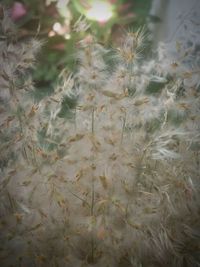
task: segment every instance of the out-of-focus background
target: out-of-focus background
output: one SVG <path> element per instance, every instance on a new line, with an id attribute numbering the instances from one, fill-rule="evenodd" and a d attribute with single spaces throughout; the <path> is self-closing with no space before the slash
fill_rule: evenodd
<path id="1" fill-rule="evenodd" d="M 156 50 L 160 42 L 176 44 L 176 48 L 183 40 L 187 39 L 187 45 L 194 48 L 198 51 L 199 40 L 200 10 L 200 0 L 96 0 L 23 0 L 19 1 L 7 0 L 1 1 L 10 11 L 10 16 L 19 28 L 19 38 L 22 39 L 32 36 L 36 36 L 45 41 L 34 72 L 34 78 L 36 90 L 35 98 L 41 98 L 46 94 L 52 92 L 60 72 L 63 68 L 67 68 L 72 71 L 74 67 L 74 59 L 73 55 L 77 48 L 78 41 L 87 37 L 88 34 L 93 34 L 99 42 L 110 47 L 117 47 L 122 38 L 125 31 L 129 30 L 136 31 L 138 28 L 145 27 L 146 31 L 146 54 L 144 51 L 143 56 L 148 56 L 148 52 Z"/>
<path id="2" fill-rule="evenodd" d="M 67 68 L 73 71 L 74 63 L 73 55 L 77 48 L 78 41 L 84 38 L 89 34 L 93 34 L 97 38 L 98 42 L 108 46 L 116 47 L 122 36 L 126 30 L 136 30 L 146 24 L 147 19 L 151 5 L 152 0 L 109 0 L 105 1 L 89 0 L 25 0 L 21 1 L 3 0 L 3 4 L 10 10 L 10 15 L 19 28 L 19 38 L 23 39 L 32 36 L 36 36 L 44 41 L 42 52 L 40 53 L 34 74 L 35 87 L 38 89 L 36 95 L 39 98 L 53 90 L 59 74 L 63 68 Z M 78 23 L 78 29 L 76 26 L 78 21 L 82 23 Z M 89 30 L 86 29 L 90 26 Z"/>

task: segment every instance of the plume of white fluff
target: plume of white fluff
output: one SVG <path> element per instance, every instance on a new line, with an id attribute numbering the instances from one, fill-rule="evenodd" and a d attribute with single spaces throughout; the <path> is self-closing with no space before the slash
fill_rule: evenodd
<path id="1" fill-rule="evenodd" d="M 199 120 L 199 92 L 197 87 L 185 83 L 184 67 L 176 71 L 164 70 L 160 59 L 155 59 L 148 62 L 141 62 L 139 55 L 144 43 L 143 31 L 128 34 L 119 50 L 113 52 L 117 56 L 111 57 L 114 62 L 110 67 L 104 60 L 108 55 L 108 50 L 97 44 L 90 35 L 80 43 L 80 49 L 75 56 L 78 61 L 77 71 L 73 74 L 61 73 L 60 82 L 51 95 L 44 98 L 40 103 L 36 104 L 24 96 L 24 90 L 12 89 L 16 81 L 26 71 L 21 69 L 26 58 L 33 60 L 34 56 L 27 44 L 9 41 L 1 44 L 8 56 L 10 49 L 15 52 L 15 46 L 23 48 L 18 54 L 25 57 L 17 61 L 17 55 L 8 58 L 1 73 L 0 85 L 9 92 L 2 99 L 1 136 L 2 166 L 0 187 L 1 193 L 0 209 L 1 215 L 0 223 L 1 227 L 0 257 L 1 265 L 6 267 L 14 265 L 39 266 L 93 266 L 98 267 L 107 266 L 120 267 L 129 266 L 174 267 L 181 266 L 196 267 L 200 265 L 199 252 L 199 163 L 199 128 L 196 124 Z M 76 99 L 76 105 L 71 106 L 74 115 L 70 119 L 60 115 L 63 99 Z M 148 91 L 151 84 L 161 86 L 160 90 L 153 93 Z M 12 148 L 17 156 L 11 161 L 7 153 Z M 8 82 L 7 76 L 12 77 L 12 83 Z M 9 30 L 9 39 L 13 36 Z M 1 56 L 5 53 L 0 49 Z M 19 73 L 16 66 L 20 67 Z"/>

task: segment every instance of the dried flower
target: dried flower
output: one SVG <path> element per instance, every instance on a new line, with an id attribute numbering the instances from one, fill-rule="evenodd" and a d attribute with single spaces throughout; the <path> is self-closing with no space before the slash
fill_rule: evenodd
<path id="1" fill-rule="evenodd" d="M 178 58 L 178 66 L 173 66 L 161 52 L 160 58 L 146 62 L 138 61 L 138 56 L 143 46 L 144 39 L 143 32 L 128 33 L 124 43 L 111 59 L 113 64 L 109 65 L 105 59 L 109 55 L 108 50 L 96 43 L 94 38 L 90 36 L 81 43 L 75 58 L 79 60 L 75 73 L 71 74 L 64 70 L 54 91 L 37 103 L 26 92 L 29 88 L 33 89 L 31 78 L 24 75 L 32 65 L 40 43 L 34 40 L 27 42 L 13 42 L 11 31 L 7 31 L 4 18 L 2 27 L 5 38 L 0 44 L 0 54 L 5 60 L 1 62 L 0 79 L 1 144 L 0 169 L 1 213 L 0 226 L 3 230 L 1 237 L 1 261 L 3 266 L 10 266 L 16 263 L 21 256 L 19 264 L 29 266 L 36 262 L 40 265 L 74 266 L 167 266 L 174 267 L 187 265 L 189 267 L 199 266 L 199 179 L 199 105 L 200 97 L 198 87 L 190 79 L 191 69 Z"/>

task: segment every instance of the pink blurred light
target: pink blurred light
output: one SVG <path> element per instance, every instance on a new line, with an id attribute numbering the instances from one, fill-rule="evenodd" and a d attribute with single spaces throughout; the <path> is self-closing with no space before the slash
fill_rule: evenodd
<path id="1" fill-rule="evenodd" d="M 13 21 L 17 21 L 18 20 L 27 14 L 27 10 L 23 4 L 19 2 L 14 2 L 14 3 L 11 9 L 11 17 Z"/>

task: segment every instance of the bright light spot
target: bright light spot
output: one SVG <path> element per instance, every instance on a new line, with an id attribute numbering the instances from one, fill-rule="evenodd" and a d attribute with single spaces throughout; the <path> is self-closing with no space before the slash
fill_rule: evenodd
<path id="1" fill-rule="evenodd" d="M 64 37 L 67 41 L 68 40 L 71 38 L 71 35 L 67 33 L 64 35 Z"/>
<path id="2" fill-rule="evenodd" d="M 64 8 L 68 5 L 69 1 L 70 0 L 58 0 L 56 6 L 61 9 L 62 8 Z"/>
<path id="3" fill-rule="evenodd" d="M 53 28 L 54 31 L 58 33 L 62 30 L 62 26 L 59 22 L 55 22 L 57 23 L 54 23 Z"/>
<path id="4" fill-rule="evenodd" d="M 48 34 L 49 37 L 51 37 L 55 36 L 55 32 L 54 31 L 50 31 Z"/>
<path id="5" fill-rule="evenodd" d="M 113 15 L 112 5 L 108 2 L 107 2 L 100 0 L 93 0 L 90 7 L 86 12 L 86 16 L 88 19 L 95 20 L 101 22 L 105 22 L 109 20 Z"/>

